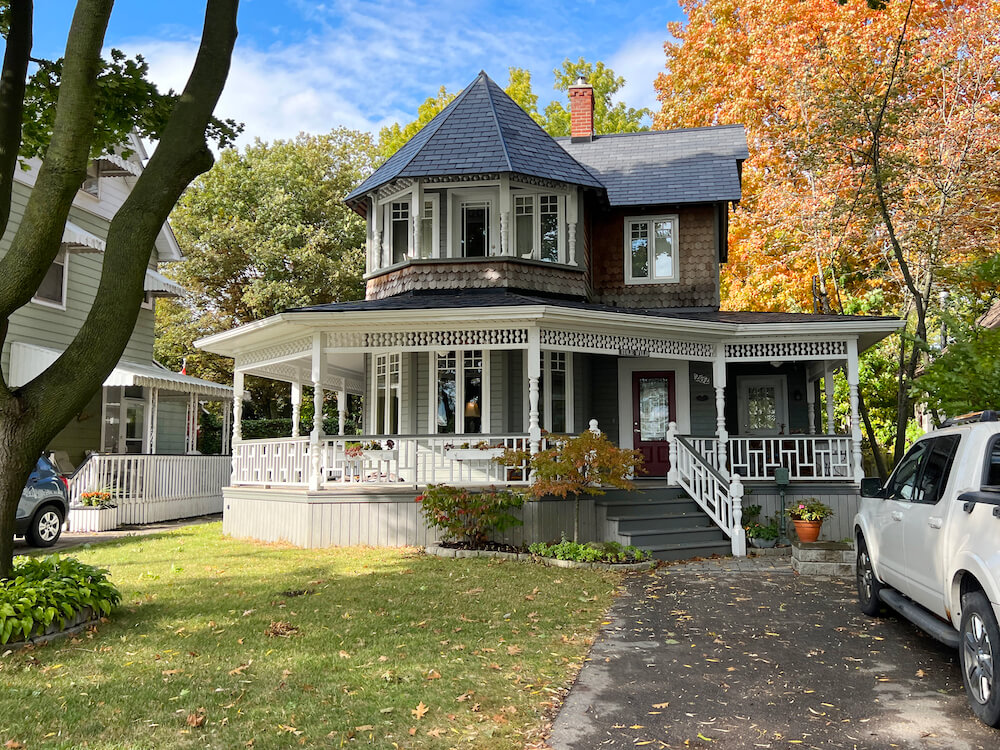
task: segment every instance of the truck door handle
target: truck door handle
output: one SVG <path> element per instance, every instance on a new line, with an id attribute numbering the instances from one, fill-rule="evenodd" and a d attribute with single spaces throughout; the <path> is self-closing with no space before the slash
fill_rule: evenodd
<path id="1" fill-rule="evenodd" d="M 895 521 L 903 521 L 903 513 L 900 511 L 892 511 L 891 514 L 891 518 Z"/>
<path id="2" fill-rule="evenodd" d="M 942 528 L 943 522 L 943 518 L 939 517 L 928 517 L 928 524 L 931 528 L 938 529 Z"/>

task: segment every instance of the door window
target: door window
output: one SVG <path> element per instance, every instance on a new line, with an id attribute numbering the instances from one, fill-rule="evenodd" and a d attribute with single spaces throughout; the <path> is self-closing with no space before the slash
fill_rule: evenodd
<path id="1" fill-rule="evenodd" d="M 936 504 L 941 497 L 947 484 L 960 440 L 959 435 L 948 435 L 933 440 L 921 474 L 917 492 L 914 501 L 929 504 Z"/>
<path id="2" fill-rule="evenodd" d="M 669 426 L 669 380 L 665 377 L 642 377 L 639 381 L 639 422 L 640 440 L 644 442 L 666 440 Z"/>
<path id="3" fill-rule="evenodd" d="M 739 379 L 739 429 L 742 434 L 775 435 L 787 433 L 787 403 L 785 395 L 785 381 L 784 376 L 766 377 L 745 377 Z"/>

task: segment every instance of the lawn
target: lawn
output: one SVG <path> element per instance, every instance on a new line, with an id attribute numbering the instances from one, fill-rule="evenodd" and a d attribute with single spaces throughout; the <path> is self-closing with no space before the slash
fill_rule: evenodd
<path id="1" fill-rule="evenodd" d="M 123 594 L 123 606 L 95 631 L 0 657 L 0 748 L 263 748 L 359 746 L 393 748 L 519 748 L 537 739 L 554 702 L 578 670 L 619 580 L 618 575 L 481 559 L 440 559 L 405 550 L 368 548 L 308 550 L 223 538 L 220 524 L 206 524 L 154 536 L 127 538 L 70 553 L 85 561 L 107 567 Z"/>

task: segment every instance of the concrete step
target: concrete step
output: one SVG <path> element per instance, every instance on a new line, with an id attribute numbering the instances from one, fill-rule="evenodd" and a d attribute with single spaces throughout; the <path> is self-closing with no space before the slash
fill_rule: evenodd
<path id="1" fill-rule="evenodd" d="M 714 524 L 710 527 L 701 526 L 659 530 L 652 530 L 627 534 L 621 533 L 629 539 L 630 543 L 641 549 L 653 549 L 665 546 L 671 546 L 681 543 L 690 543 L 697 542 L 712 545 L 720 544 L 731 548 L 730 539 Z"/>
<path id="2" fill-rule="evenodd" d="M 646 549 L 653 554 L 654 559 L 669 561 L 674 560 L 684 560 L 696 557 L 709 557 L 713 555 L 731 556 L 731 544 L 728 539 L 723 543 L 683 542 L 674 544 L 654 546 Z"/>
<path id="3" fill-rule="evenodd" d="M 606 518 L 614 520 L 629 518 L 653 518 L 676 514 L 703 514 L 701 508 L 692 500 L 688 499 L 684 500 L 679 499 L 644 503 L 618 504 L 605 506 Z"/>
<path id="4" fill-rule="evenodd" d="M 693 512 L 673 513 L 645 516 L 624 516 L 616 518 L 618 530 L 622 535 L 689 528 L 717 528 L 715 524 L 707 514 L 699 510 Z"/>
<path id="5" fill-rule="evenodd" d="M 634 490 L 609 489 L 604 495 L 595 497 L 595 502 L 600 505 L 629 504 L 636 502 L 658 501 L 690 498 L 685 491 L 678 487 L 668 487 L 664 485 L 660 487 L 639 487 Z"/>

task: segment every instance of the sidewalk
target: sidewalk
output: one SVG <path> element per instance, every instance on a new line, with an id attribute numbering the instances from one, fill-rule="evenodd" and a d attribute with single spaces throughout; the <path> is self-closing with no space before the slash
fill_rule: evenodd
<path id="1" fill-rule="evenodd" d="M 14 539 L 14 555 L 45 555 L 88 544 L 94 544 L 111 541 L 125 537 L 146 535 L 159 533 L 186 526 L 220 521 L 222 517 L 221 513 L 213 515 L 174 520 L 139 526 L 135 525 L 127 526 L 114 530 L 95 533 L 74 533 L 64 532 L 54 546 L 43 548 L 30 547 L 23 538 Z"/>

